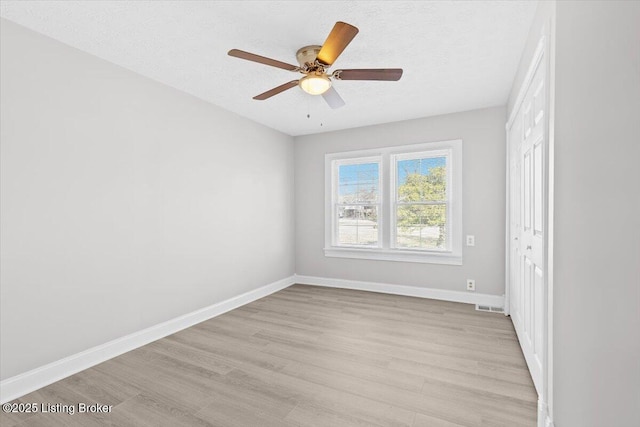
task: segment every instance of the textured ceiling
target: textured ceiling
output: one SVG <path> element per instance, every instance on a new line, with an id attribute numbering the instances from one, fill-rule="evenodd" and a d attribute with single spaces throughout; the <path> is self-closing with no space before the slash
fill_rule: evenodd
<path id="1" fill-rule="evenodd" d="M 505 104 L 537 3 L 532 1 L 303 1 L 17 1 L 0 2 L 0 16 L 24 26 L 290 135 L 301 135 L 468 110 Z M 295 51 L 304 45 L 322 44 L 335 22 L 340 20 L 355 25 L 361 31 L 331 68 L 404 68 L 404 75 L 399 82 L 336 81 L 334 86 L 346 102 L 346 106 L 332 111 L 321 97 L 308 95 L 296 87 L 265 101 L 252 100 L 253 96 L 296 78 L 299 74 L 226 56 L 227 50 L 235 48 L 295 64 Z"/>

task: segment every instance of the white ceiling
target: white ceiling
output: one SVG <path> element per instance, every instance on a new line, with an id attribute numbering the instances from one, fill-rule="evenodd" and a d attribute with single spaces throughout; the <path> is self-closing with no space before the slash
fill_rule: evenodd
<path id="1" fill-rule="evenodd" d="M 0 3 L 0 16 L 58 40 L 290 135 L 301 135 L 435 115 L 505 104 L 537 5 L 535 1 L 234 1 L 4 1 Z M 308 95 L 296 87 L 265 101 L 254 101 L 253 96 L 286 82 L 298 78 L 299 74 L 226 56 L 227 51 L 236 48 L 297 65 L 294 53 L 303 45 L 322 44 L 336 21 L 344 21 L 356 26 L 361 31 L 331 68 L 404 68 L 404 76 L 397 82 L 336 81 L 334 86 L 346 102 L 346 106 L 332 111 L 321 97 Z"/>

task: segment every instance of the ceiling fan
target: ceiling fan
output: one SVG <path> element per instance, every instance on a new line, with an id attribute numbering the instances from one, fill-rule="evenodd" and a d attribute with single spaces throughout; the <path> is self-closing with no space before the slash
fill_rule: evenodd
<path id="1" fill-rule="evenodd" d="M 331 79 L 340 80 L 361 80 L 396 81 L 401 78 L 403 70 L 398 68 L 390 69 L 348 69 L 336 70 L 329 75 L 327 71 L 359 31 L 355 26 L 342 22 L 337 22 L 322 46 L 318 45 L 311 45 L 300 48 L 296 54 L 299 66 L 290 64 L 237 49 L 230 50 L 227 55 L 287 70 L 304 74 L 299 80 L 293 80 L 253 97 L 256 100 L 264 100 L 296 86 L 312 95 L 322 95 L 330 107 L 336 109 L 346 104 L 332 85 Z"/>

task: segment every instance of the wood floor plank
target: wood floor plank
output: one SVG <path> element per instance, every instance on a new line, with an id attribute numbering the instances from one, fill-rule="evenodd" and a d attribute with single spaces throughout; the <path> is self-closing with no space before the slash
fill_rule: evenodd
<path id="1" fill-rule="evenodd" d="M 296 285 L 115 358 L 23 397 L 18 401 L 56 404 L 100 403 L 113 406 L 109 414 L 1 414 L 2 426 L 90 427 L 95 426 L 271 426 L 276 427 L 323 426 L 473 427 L 492 426 L 533 427 L 536 423 L 536 394 L 510 320 L 500 314 L 477 312 L 472 305 L 351 290 Z"/>
<path id="2" fill-rule="evenodd" d="M 430 416 L 422 414 L 417 414 L 413 423 L 411 427 L 460 427 L 463 425 L 447 421 Z"/>
<path id="3" fill-rule="evenodd" d="M 36 414 L 23 412 L 21 413 L 15 412 L 17 413 L 1 411 L 0 414 L 0 426 L 7 427 L 14 427 L 22 423 Z M 20 399 L 13 401 L 17 403 L 22 403 Z"/>
<path id="4" fill-rule="evenodd" d="M 151 427 L 157 426 L 176 427 L 212 427 L 214 426 L 221 427 L 223 424 L 216 424 L 203 419 L 191 412 L 171 405 L 170 402 L 142 393 L 119 405 L 118 410 L 112 420 L 116 425 L 123 426 L 128 426 Z"/>
<path id="5" fill-rule="evenodd" d="M 457 404 L 455 401 L 437 397 L 429 396 L 419 393 L 410 392 L 337 372 L 312 366 L 307 366 L 303 368 L 289 365 L 282 371 L 284 373 L 337 390 L 349 390 L 353 393 L 374 401 L 385 403 L 414 412 L 429 414 L 435 417 L 469 426 L 479 425 L 481 421 L 480 414 L 473 408 Z"/>
<path id="6" fill-rule="evenodd" d="M 261 378 L 273 384 L 295 391 L 297 397 L 300 401 L 327 408 L 337 413 L 345 412 L 366 421 L 371 425 L 400 426 L 409 426 L 415 415 L 412 411 L 397 407 L 385 402 L 381 402 L 366 398 L 354 393 L 350 390 L 345 390 L 329 387 L 312 381 L 308 378 L 300 378 L 281 372 L 270 372 L 258 367 L 253 367 L 250 375 L 257 378 Z"/>
<path id="7" fill-rule="evenodd" d="M 296 425 L 312 427 L 317 426 L 332 426 L 355 427 L 382 426 L 385 425 L 377 423 L 373 424 L 345 411 L 335 411 L 321 405 L 306 402 L 296 406 L 286 417 L 287 421 L 295 423 Z"/>
<path id="8" fill-rule="evenodd" d="M 195 414 L 202 418 L 206 419 L 210 422 L 227 427 L 242 427 L 249 426 L 272 427 L 281 427 L 294 426 L 295 424 L 284 419 L 270 412 L 261 411 L 256 409 L 249 411 L 243 403 L 239 403 L 234 399 L 226 397 L 219 397 L 213 402 Z"/>

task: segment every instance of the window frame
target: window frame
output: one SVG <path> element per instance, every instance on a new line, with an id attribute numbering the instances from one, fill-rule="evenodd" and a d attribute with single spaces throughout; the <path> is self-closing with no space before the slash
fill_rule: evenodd
<path id="1" fill-rule="evenodd" d="M 328 257 L 332 257 L 409 262 L 462 265 L 463 228 L 462 219 L 462 140 L 453 140 L 343 152 L 325 154 L 325 239 L 324 254 Z M 395 211 L 397 194 L 397 159 L 416 158 L 421 155 L 434 158 L 434 153 L 446 153 L 447 157 L 447 203 L 450 210 L 447 214 L 447 249 L 398 248 L 396 241 Z M 377 246 L 336 245 L 337 229 L 335 201 L 338 182 L 337 171 L 340 164 L 371 163 L 373 159 L 379 159 L 378 242 Z"/>

